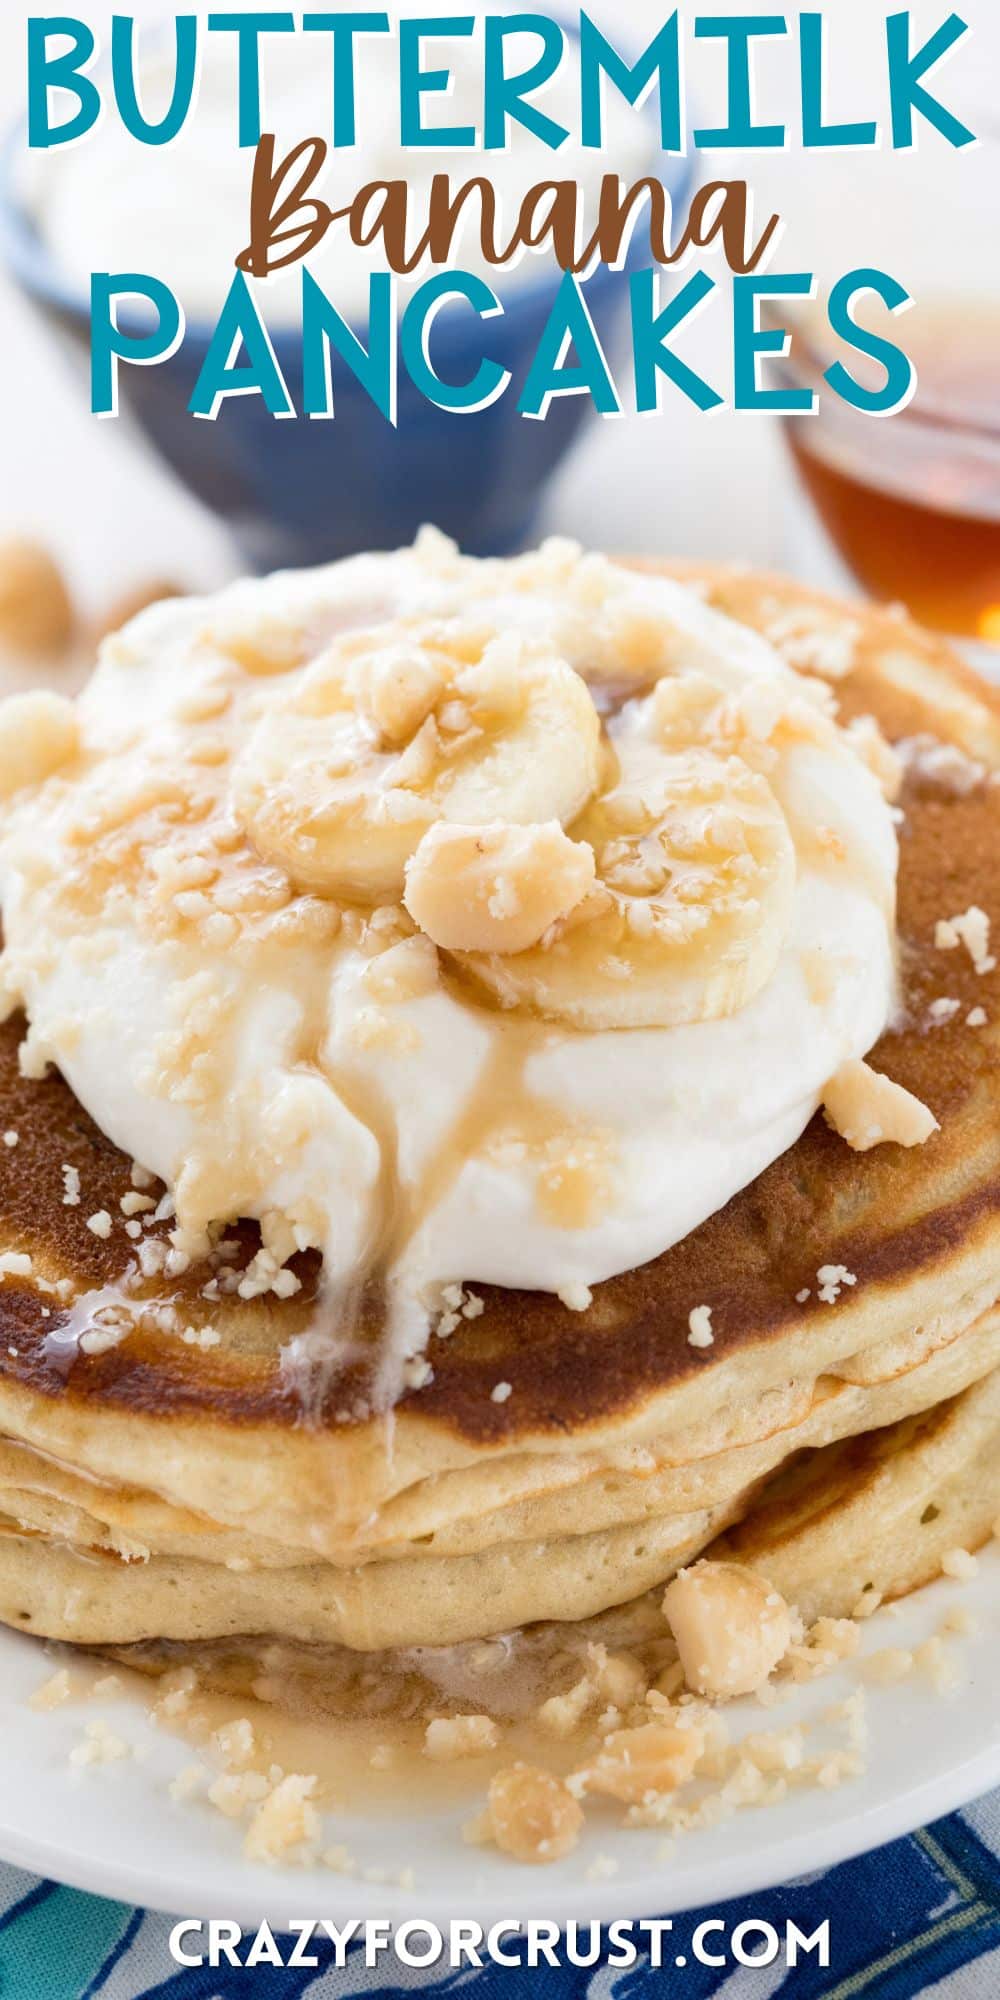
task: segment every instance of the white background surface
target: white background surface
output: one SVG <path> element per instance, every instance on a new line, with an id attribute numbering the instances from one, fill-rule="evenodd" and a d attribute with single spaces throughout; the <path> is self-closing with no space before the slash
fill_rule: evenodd
<path id="1" fill-rule="evenodd" d="M 232 561 L 227 541 L 214 523 L 154 461 L 123 420 L 101 424 L 89 416 L 83 379 L 72 376 L 10 284 L 0 276 L 0 529 L 34 527 L 60 548 L 83 595 L 94 601 L 131 578 L 171 572 L 196 584 L 211 583 Z M 777 420 L 767 416 L 699 415 L 677 397 L 659 420 L 594 422 L 550 493 L 545 525 L 612 548 L 734 557 L 765 564 L 787 559 L 785 504 L 789 480 Z M 890 167 L 897 180 L 908 163 L 834 154 L 814 166 L 809 224 L 789 222 L 788 250 L 779 254 L 778 268 L 802 268 L 818 234 L 827 242 L 846 223 L 857 247 L 864 250 L 864 175 Z M 867 0 L 838 0 L 826 11 L 836 31 L 832 51 L 837 116 L 875 115 L 867 93 L 879 85 L 882 8 Z M 27 0 L 5 0 L 0 10 L 0 122 L 7 124 L 23 104 Z M 603 1 L 594 11 L 637 44 L 669 11 L 656 0 Z M 707 373 L 725 378 L 729 338 L 726 312 L 717 300 L 701 321 L 699 361 Z M 703 45 L 694 55 L 691 85 L 719 102 L 715 52 Z M 988 29 L 993 0 L 970 0 L 963 11 L 980 32 Z M 100 0 L 80 0 L 77 10 L 100 29 L 112 10 Z M 701 0 L 686 13 L 733 12 L 751 0 Z M 162 0 L 132 0 L 131 10 L 143 21 L 172 11 Z M 778 157 L 785 212 L 798 178 L 791 161 Z M 914 19 L 924 27 L 945 17 L 948 8 L 918 0 Z M 728 156 L 716 156 L 713 173 L 738 174 L 741 166 Z M 794 104 L 794 70 L 784 84 L 789 115 Z M 984 170 L 963 164 L 966 179 Z M 868 201 L 869 221 L 881 204 Z M 782 60 L 796 61 L 791 44 Z"/>

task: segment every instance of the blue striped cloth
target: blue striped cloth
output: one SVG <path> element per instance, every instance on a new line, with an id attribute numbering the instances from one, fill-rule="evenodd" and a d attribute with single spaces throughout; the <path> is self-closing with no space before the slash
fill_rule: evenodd
<path id="1" fill-rule="evenodd" d="M 252 1992 L 256 2000 L 353 2000 L 385 2000 L 420 1988 L 442 1996 L 461 1986 L 464 2000 L 511 2000 L 522 1983 L 542 1981 L 545 2000 L 652 2000 L 667 1991 L 676 2000 L 767 2000 L 786 1989 L 797 2000 L 908 2000 L 918 1993 L 939 2000 L 983 2000 L 1000 1990 L 1000 1792 L 966 1810 L 874 1853 L 786 1886 L 676 1920 L 670 1948 L 680 1950 L 701 1916 L 723 1914 L 731 1927 L 750 1914 L 780 1927 L 790 1920 L 810 1935 L 825 1918 L 831 1922 L 831 1964 L 823 1971 L 809 1959 L 789 1971 L 779 1959 L 766 1968 L 700 1966 L 689 1956 L 685 1970 L 654 1971 L 642 1957 L 634 1968 L 508 1970 L 406 1971 L 385 1958 L 377 1971 L 367 1971 L 357 1955 L 340 1972 L 327 1962 L 333 1948 L 313 1945 L 321 1969 L 227 1968 L 177 1970 L 168 1951 L 169 1919 L 0 1867 L 0 2000 L 226 2000 Z"/>

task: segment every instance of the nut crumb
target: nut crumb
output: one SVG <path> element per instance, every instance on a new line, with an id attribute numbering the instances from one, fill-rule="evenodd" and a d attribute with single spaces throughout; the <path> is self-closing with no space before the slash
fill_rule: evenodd
<path id="1" fill-rule="evenodd" d="M 206 1767 L 195 1762 L 182 1768 L 168 1786 L 169 1796 L 179 1802 L 187 1802 L 204 1791 L 210 1774 Z"/>
<path id="2" fill-rule="evenodd" d="M 150 1196 L 133 1189 L 126 1192 L 120 1199 L 119 1206 L 122 1213 L 127 1217 L 131 1218 L 151 1210 L 156 1206 Z"/>
<path id="3" fill-rule="evenodd" d="M 707 1743 L 703 1729 L 688 1723 L 680 1710 L 673 1720 L 658 1719 L 635 1727 L 612 1731 L 605 1739 L 596 1760 L 582 1772 L 574 1774 L 573 1787 L 614 1798 L 629 1806 L 640 1806 L 651 1797 L 674 1792 L 692 1777 Z"/>
<path id="4" fill-rule="evenodd" d="M 595 1882 L 614 1878 L 619 1872 L 620 1865 L 617 1859 L 607 1853 L 599 1853 L 589 1864 L 585 1872 L 587 1881 Z"/>
<path id="5" fill-rule="evenodd" d="M 712 1329 L 712 1308 L 706 1305 L 701 1305 L 692 1309 L 689 1315 L 688 1344 L 695 1348 L 701 1349 L 709 1347 L 714 1344 L 714 1333 Z"/>
<path id="6" fill-rule="evenodd" d="M 750 1693 L 767 1680 L 787 1651 L 792 1639 L 792 1619 L 786 1602 L 761 1575 L 735 1564 L 705 1560 L 679 1572 L 667 1587 L 662 1606 L 677 1645 L 687 1685 L 697 1693 L 724 1698 Z"/>
<path id="7" fill-rule="evenodd" d="M 980 1628 L 975 1616 L 964 1605 L 956 1604 L 949 1608 L 942 1620 L 942 1633 L 962 1637 L 974 1637 Z"/>
<path id="8" fill-rule="evenodd" d="M 70 1698 L 71 1689 L 68 1671 L 64 1668 L 59 1670 L 35 1690 L 29 1698 L 28 1705 L 34 1710 L 44 1712 L 61 1705 Z"/>
<path id="9" fill-rule="evenodd" d="M 890 1685 L 909 1677 L 914 1667 L 914 1653 L 908 1649 L 897 1647 L 886 1647 L 870 1655 L 865 1665 L 866 1676 L 877 1684 Z"/>
<path id="10" fill-rule="evenodd" d="M 577 1846 L 584 1820 L 582 1808 L 564 1783 L 552 1773 L 520 1763 L 496 1773 L 490 1784 L 484 1830 L 502 1851 L 523 1862 L 537 1864 L 559 1859 Z"/>
<path id="11" fill-rule="evenodd" d="M 23 1252 L 1 1252 L 0 1257 L 0 1280 L 9 1277 L 30 1277 L 33 1269 L 33 1260 L 30 1254 Z"/>
<path id="12" fill-rule="evenodd" d="M 207 1800 L 224 1816 L 233 1819 L 239 1819 L 247 1808 L 260 1802 L 268 1796 L 270 1789 L 269 1779 L 261 1773 L 249 1771 L 237 1773 L 226 1773 L 216 1778 L 207 1789 Z"/>
<path id="13" fill-rule="evenodd" d="M 429 1385 L 433 1380 L 434 1369 L 424 1355 L 408 1357 L 403 1366 L 402 1375 L 404 1386 L 411 1391 L 417 1391 Z"/>
<path id="14" fill-rule="evenodd" d="M 818 1284 L 818 1297 L 824 1303 L 831 1304 L 836 1303 L 843 1287 L 854 1287 L 857 1282 L 856 1274 L 851 1273 L 844 1265 L 823 1265 L 816 1273 Z"/>
<path id="15" fill-rule="evenodd" d="M 490 1717 L 483 1713 L 434 1718 L 427 1724 L 424 1740 L 424 1754 L 433 1761 L 444 1762 L 481 1754 L 496 1747 L 500 1739 L 498 1727 Z"/>
<path id="16" fill-rule="evenodd" d="M 823 1096 L 823 1108 L 827 1121 L 853 1150 L 866 1151 L 881 1143 L 894 1143 L 909 1147 L 923 1144 L 938 1127 L 938 1122 L 920 1099 L 863 1061 L 853 1060 L 842 1064 L 826 1087 Z"/>
<path id="17" fill-rule="evenodd" d="M 926 1676 L 935 1692 L 942 1695 L 954 1692 L 962 1683 L 962 1674 L 956 1656 L 945 1644 L 941 1634 L 934 1634 L 915 1649 L 914 1658 L 916 1668 Z"/>
<path id="18" fill-rule="evenodd" d="M 131 1750 L 126 1741 L 115 1734 L 104 1721 L 96 1720 L 86 1724 L 84 1736 L 69 1752 L 69 1761 L 72 1766 L 80 1767 L 122 1760 L 132 1755 Z"/>
<path id="19" fill-rule="evenodd" d="M 941 1558 L 941 1570 L 944 1575 L 955 1579 L 968 1580 L 977 1574 L 979 1566 L 977 1557 L 966 1549 L 959 1547 L 946 1551 Z"/>
<path id="20" fill-rule="evenodd" d="M 966 948 L 976 974 L 983 975 L 995 970 L 997 959 L 989 950 L 991 924 L 989 916 L 978 905 L 970 905 L 966 911 L 949 919 L 940 921 L 935 926 L 934 943 L 938 950 L 947 951 L 957 949 L 960 944 Z"/>
<path id="21" fill-rule="evenodd" d="M 943 1025 L 954 1019 L 960 1010 L 961 1003 L 957 998 L 941 996 L 931 1001 L 928 1010 L 928 1016 L 932 1025 Z"/>
<path id="22" fill-rule="evenodd" d="M 243 1717 L 232 1720 L 213 1732 L 212 1741 L 219 1752 L 227 1770 L 242 1770 L 247 1768 L 252 1761 L 257 1747 L 254 1729 L 248 1718 Z"/>

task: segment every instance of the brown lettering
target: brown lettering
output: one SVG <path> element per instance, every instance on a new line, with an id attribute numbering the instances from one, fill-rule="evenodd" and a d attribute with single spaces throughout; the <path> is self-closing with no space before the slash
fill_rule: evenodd
<path id="1" fill-rule="evenodd" d="M 275 166 L 275 135 L 263 134 L 256 149 L 251 187 L 249 244 L 236 257 L 237 267 L 252 276 L 261 277 L 305 257 L 324 236 L 333 218 L 329 206 L 319 199 L 303 199 L 325 163 L 327 148 L 322 138 L 307 138 L 298 144 Z M 282 192 L 301 161 L 305 163 L 287 192 Z M 289 243 L 293 246 L 280 255 L 273 254 L 276 246 Z"/>
<path id="2" fill-rule="evenodd" d="M 463 212 L 470 197 L 477 196 L 479 205 L 479 239 L 486 260 L 492 264 L 502 261 L 496 245 L 497 199 L 494 183 L 484 177 L 476 177 L 461 185 L 452 196 L 448 174 L 435 174 L 432 180 L 428 209 L 428 226 L 415 247 L 406 267 L 407 271 L 413 271 L 425 255 L 435 264 L 444 264 L 449 260 L 456 231 Z"/>
<path id="3" fill-rule="evenodd" d="M 577 269 L 577 223 L 579 208 L 579 188 L 575 182 L 540 182 L 527 191 L 521 203 L 517 225 L 499 261 L 507 262 L 519 248 L 537 249 L 550 240 L 556 264 L 563 270 Z"/>
<path id="4" fill-rule="evenodd" d="M 598 225 L 574 268 L 584 270 L 596 254 L 601 263 L 615 266 L 621 258 L 631 233 L 628 228 L 633 212 L 646 195 L 649 199 L 649 237 L 652 260 L 665 264 L 671 260 L 670 233 L 672 222 L 672 201 L 659 178 L 648 177 L 623 190 L 618 176 L 606 175 L 602 181 L 598 213 Z"/>
<path id="5" fill-rule="evenodd" d="M 647 226 L 651 260 L 663 266 L 677 265 L 690 249 L 707 249 L 719 238 L 729 270 L 744 276 L 757 269 L 781 221 L 774 213 L 759 236 L 752 236 L 749 191 L 746 181 L 712 181 L 696 191 L 679 241 L 672 247 L 672 198 L 659 179 L 650 175 L 625 188 L 616 174 L 602 177 L 596 229 L 578 249 L 582 210 L 580 187 L 573 181 L 541 181 L 526 192 L 508 243 L 497 244 L 497 192 L 488 177 L 475 177 L 452 191 L 448 174 L 433 175 L 425 228 L 411 249 L 408 243 L 409 189 L 406 180 L 374 181 L 361 186 L 347 205 L 337 209 L 308 193 L 326 162 L 327 145 L 320 137 L 305 139 L 276 164 L 274 134 L 264 134 L 257 147 L 251 187 L 249 244 L 236 256 L 237 267 L 258 278 L 307 256 L 335 222 L 346 222 L 352 244 L 367 248 L 380 239 L 390 271 L 410 276 L 426 257 L 435 266 L 449 262 L 462 215 L 474 197 L 478 203 L 478 246 L 483 260 L 492 267 L 506 266 L 519 251 L 551 245 L 557 267 L 580 272 L 595 260 L 614 266 L 623 260 L 641 203 L 649 205 Z"/>
<path id="6" fill-rule="evenodd" d="M 350 239 L 357 247 L 368 247 L 381 235 L 389 268 L 397 274 L 404 266 L 406 253 L 407 185 L 404 181 L 376 181 L 366 184 L 358 190 L 348 210 Z"/>
<path id="7" fill-rule="evenodd" d="M 686 229 L 674 255 L 675 262 L 688 247 L 708 248 L 716 236 L 721 236 L 725 259 L 731 272 L 745 276 L 757 268 L 779 225 L 780 218 L 774 213 L 755 243 L 750 238 L 750 195 L 746 181 L 707 183 L 697 191 L 692 201 Z M 717 198 L 718 206 L 713 214 L 712 207 Z"/>

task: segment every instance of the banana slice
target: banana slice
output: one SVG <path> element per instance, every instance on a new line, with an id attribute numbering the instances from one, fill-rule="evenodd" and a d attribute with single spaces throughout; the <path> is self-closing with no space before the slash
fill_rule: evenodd
<path id="1" fill-rule="evenodd" d="M 300 888 L 372 904 L 400 898 L 406 864 L 429 827 L 441 819 L 473 826 L 502 819 L 516 825 L 576 818 L 596 789 L 602 756 L 599 720 L 587 686 L 551 646 L 456 625 L 430 624 L 404 634 L 380 628 L 339 642 L 303 674 L 291 696 L 268 707 L 233 771 L 232 802 L 237 817 L 264 859 L 282 865 Z"/>
<path id="2" fill-rule="evenodd" d="M 534 948 L 513 954 L 456 953 L 461 964 L 506 1006 L 529 1006 L 546 1016 L 586 1030 L 680 1025 L 730 1015 L 748 1002 L 773 973 L 790 920 L 796 873 L 795 851 L 785 820 L 767 780 L 738 759 L 698 748 L 676 753 L 624 742 L 618 783 L 571 827 L 572 838 L 592 846 L 596 867 L 596 888 Z"/>

